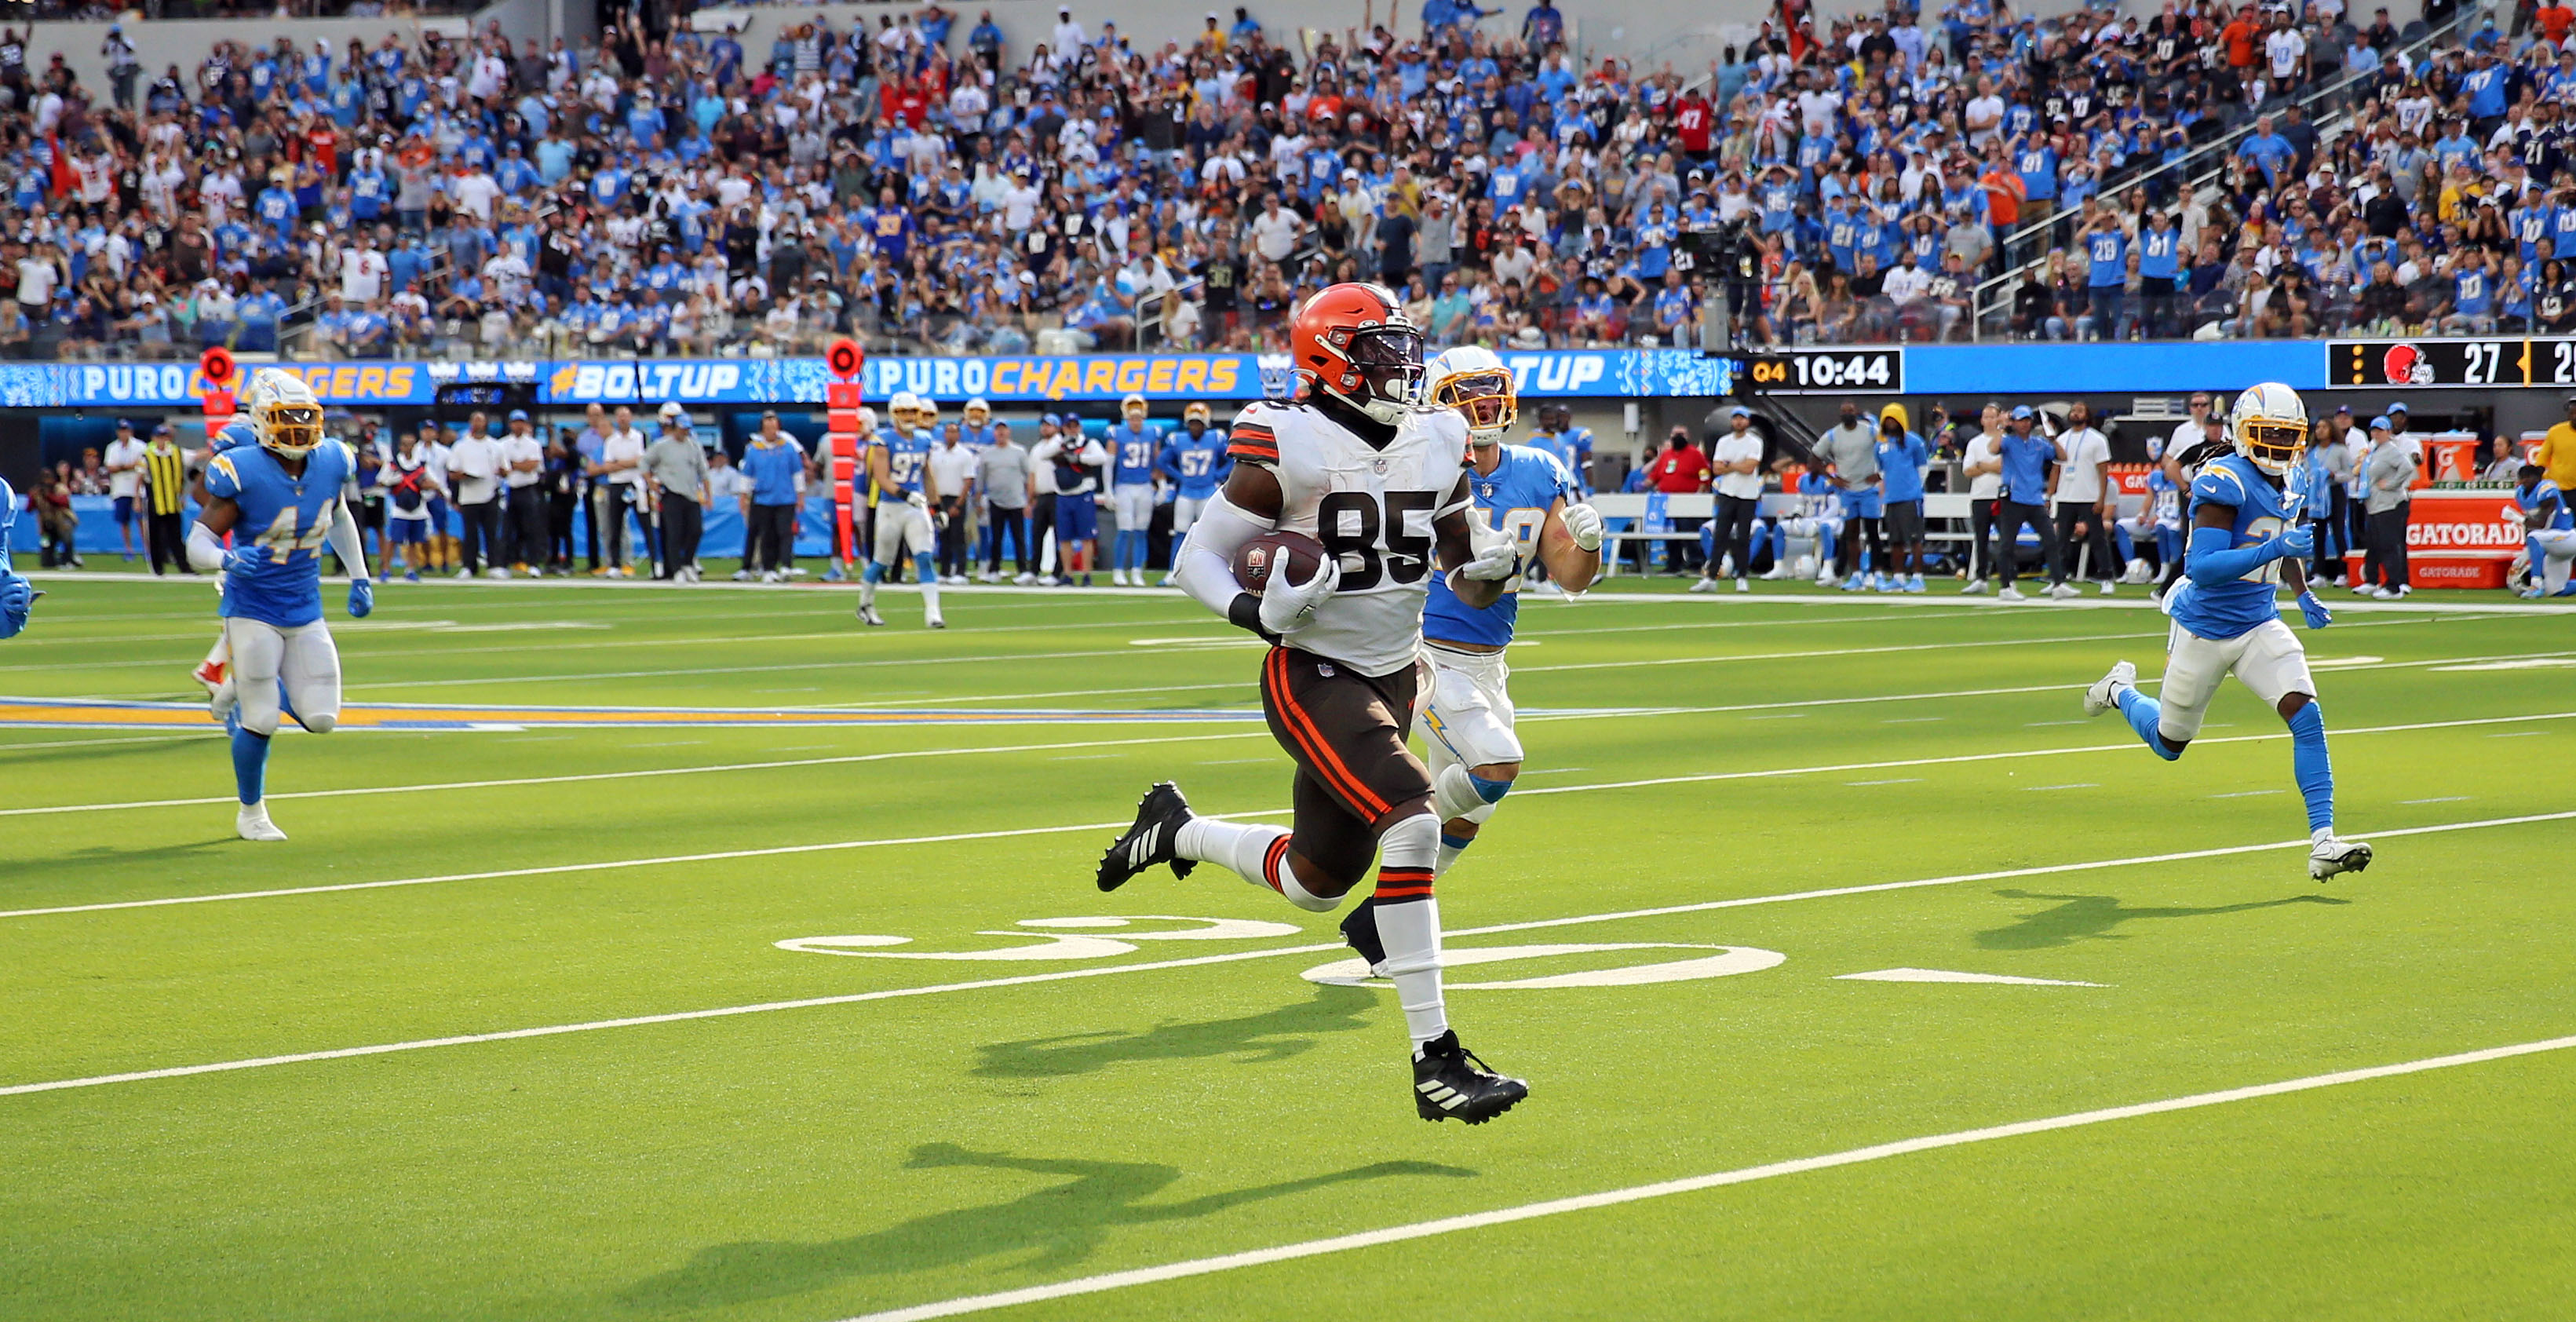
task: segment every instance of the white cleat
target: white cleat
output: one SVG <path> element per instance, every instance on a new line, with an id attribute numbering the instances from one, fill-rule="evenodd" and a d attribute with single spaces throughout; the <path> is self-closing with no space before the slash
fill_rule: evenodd
<path id="1" fill-rule="evenodd" d="M 2346 872 L 2357 873 L 2367 868 L 2374 856 L 2373 846 L 2365 842 L 2327 836 L 2316 840 L 2309 859 L 2309 873 L 2312 879 L 2321 882 Z"/>
<path id="2" fill-rule="evenodd" d="M 2027 595 L 2023 593 L 2015 586 L 2006 586 L 1997 594 L 1997 600 L 2005 602 L 2022 602 L 2028 600 Z"/>
<path id="3" fill-rule="evenodd" d="M 1693 581 L 1687 590 L 1692 593 L 1705 593 L 1717 591 L 1717 580 L 1709 577 L 1702 577 Z"/>
<path id="4" fill-rule="evenodd" d="M 1783 581 L 1793 577 L 1785 567 L 1776 564 L 1773 569 L 1759 576 L 1764 581 Z"/>
<path id="5" fill-rule="evenodd" d="M 1832 587 L 1837 581 L 1836 576 L 1830 571 L 1826 571 L 1819 574 L 1814 581 L 1818 587 Z"/>
<path id="6" fill-rule="evenodd" d="M 2123 660 L 2114 664 L 2108 672 L 2085 691 L 2082 701 L 2083 714 L 2089 717 L 2097 716 L 2118 706 L 2118 698 L 2121 690 L 2134 686 L 2138 670 L 2133 663 Z"/>
<path id="7" fill-rule="evenodd" d="M 2103 580 L 2099 586 L 2099 596 L 2110 597 L 2115 595 L 2115 584 L 2110 580 Z"/>
<path id="8" fill-rule="evenodd" d="M 1975 578 L 1969 580 L 1959 591 L 1961 595 L 1981 595 L 1987 590 L 1987 581 L 1983 578 Z"/>
<path id="9" fill-rule="evenodd" d="M 1739 576 L 1734 581 L 1735 585 L 1734 590 L 1740 594 L 1750 592 L 1749 581 L 1744 577 Z"/>
<path id="10" fill-rule="evenodd" d="M 870 627 L 882 627 L 885 621 L 873 605 L 863 604 L 856 608 L 855 615 L 860 622 Z"/>
<path id="11" fill-rule="evenodd" d="M 271 822 L 263 801 L 243 806 L 238 810 L 236 825 L 238 837 L 246 841 L 269 842 L 281 842 L 288 839 L 287 835 Z M 2368 849 L 2364 846 L 2365 856 Z"/>
<path id="12" fill-rule="evenodd" d="M 928 628 L 937 630 L 946 628 L 943 616 L 934 609 L 926 614 L 925 623 Z"/>
<path id="13" fill-rule="evenodd" d="M 2047 591 L 2047 596 L 2053 599 L 2070 599 L 2080 595 L 2080 590 L 2069 583 L 2060 582 L 2052 585 Z"/>

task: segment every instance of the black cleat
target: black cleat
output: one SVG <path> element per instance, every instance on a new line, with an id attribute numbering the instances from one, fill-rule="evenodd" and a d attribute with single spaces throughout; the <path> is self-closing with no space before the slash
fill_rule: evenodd
<path id="1" fill-rule="evenodd" d="M 1385 951 L 1375 920 L 1376 904 L 1374 898 L 1370 897 L 1355 905 L 1340 923 L 1339 928 L 1344 940 L 1373 970 L 1385 961 Z"/>
<path id="2" fill-rule="evenodd" d="M 1439 1121 L 1456 1118 L 1470 1125 L 1480 1124 L 1510 1109 L 1529 1094 L 1525 1081 L 1492 1073 L 1481 1060 L 1460 1044 L 1454 1030 L 1422 1046 L 1414 1061 L 1414 1086 L 1418 1113 L 1424 1120 Z"/>
<path id="3" fill-rule="evenodd" d="M 1193 817 L 1188 804 L 1174 783 L 1161 781 L 1151 788 L 1140 803 L 1136 822 L 1107 849 L 1100 862 L 1096 879 L 1101 892 L 1113 891 L 1141 872 L 1157 864 L 1168 864 L 1176 877 L 1187 878 L 1197 861 L 1176 856 L 1175 847 L 1178 830 Z"/>

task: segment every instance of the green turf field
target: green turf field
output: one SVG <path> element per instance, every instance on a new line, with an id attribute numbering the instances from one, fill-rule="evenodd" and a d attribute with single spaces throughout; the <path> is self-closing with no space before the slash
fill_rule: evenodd
<path id="1" fill-rule="evenodd" d="M 283 846 L 235 842 L 225 744 L 205 729 L 0 728 L 0 1318 L 836 1320 L 989 1296 L 996 1317 L 2059 1318 L 2565 1317 L 2576 1257 L 2576 925 L 2568 748 L 2576 735 L 2576 617 L 2433 593 L 2311 633 L 2348 832 L 2379 844 L 2369 873 L 2314 886 L 2280 721 L 2232 685 L 2178 766 L 2076 710 L 2080 689 L 2123 655 L 2159 673 L 2164 619 L 2141 609 L 1677 596 L 1529 605 L 1513 683 L 1529 773 L 1440 893 L 1453 954 L 1540 947 L 1453 971 L 1449 1008 L 1467 1043 L 1534 1093 L 1480 1129 L 1416 1120 L 1392 993 L 1301 978 L 1342 958 L 1331 926 L 1211 867 L 1097 894 L 1092 862 L 1151 780 L 1176 778 L 1205 812 L 1278 812 L 1288 772 L 1251 706 L 1258 649 L 1176 596 L 953 592 L 944 634 L 891 594 L 888 630 L 858 630 L 845 591 L 389 584 L 371 621 L 332 620 L 354 704 L 452 704 L 474 728 L 281 736 L 269 776 Z M 0 650 L 0 714 L 38 699 L 181 700 L 211 633 L 208 591 L 95 576 L 51 579 L 34 628 Z M 694 724 L 676 709 L 779 709 L 787 727 Z M 815 724 L 815 709 L 944 714 L 921 723 Z M 567 729 L 507 708 L 628 708 Z M 1852 980 L 1899 969 L 2045 982 Z"/>

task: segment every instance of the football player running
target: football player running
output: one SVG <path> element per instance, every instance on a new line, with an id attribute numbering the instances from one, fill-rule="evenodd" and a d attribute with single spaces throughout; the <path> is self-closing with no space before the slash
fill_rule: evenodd
<path id="1" fill-rule="evenodd" d="M 932 446 L 930 431 L 917 425 L 925 415 L 936 417 L 914 394 L 901 391 L 888 404 L 891 425 L 875 432 L 867 441 L 866 462 L 873 503 L 873 555 L 862 571 L 857 619 L 872 627 L 885 625 L 875 605 L 879 584 L 890 574 L 900 574 L 903 554 L 909 553 L 919 580 L 927 628 L 944 629 L 933 549 L 936 543 L 934 505 L 939 495 L 926 463 Z"/>
<path id="2" fill-rule="evenodd" d="M 302 379 L 281 373 L 258 398 L 249 417 L 256 444 L 235 447 L 210 459 L 205 476 L 206 501 L 186 545 L 192 566 L 225 574 L 221 609 L 230 650 L 234 702 L 224 718 L 231 740 L 239 803 L 236 832 L 247 841 L 282 841 L 288 837 L 271 822 L 264 804 L 264 770 L 281 713 L 315 734 L 334 729 L 341 695 L 337 652 L 323 620 L 318 549 L 327 544 L 353 572 L 346 610 L 355 619 L 372 613 L 373 594 L 357 526 L 342 495 L 354 461 L 344 444 L 324 436 L 322 408 Z M 240 532 L 230 551 L 219 539 Z"/>
<path id="3" fill-rule="evenodd" d="M 1229 477 L 1233 460 L 1227 455 L 1228 437 L 1212 428 L 1212 411 L 1206 403 L 1194 401 L 1184 408 L 1182 429 L 1167 439 L 1155 466 L 1158 474 L 1173 483 L 1177 493 L 1173 505 L 1171 536 L 1174 547 L 1183 544 L 1189 530 Z M 1163 578 L 1159 586 L 1173 586 L 1178 568 Z"/>
<path id="4" fill-rule="evenodd" d="M 1310 912 L 1330 912 L 1378 861 L 1373 922 L 1384 956 L 1376 969 L 1393 981 L 1413 1043 L 1414 1100 L 1421 1118 L 1482 1123 L 1526 1097 L 1526 1084 L 1488 1071 L 1448 1027 L 1441 991 L 1439 915 L 1432 891 L 1440 839 L 1431 776 L 1406 743 L 1417 697 L 1424 604 L 1436 558 L 1465 607 L 1491 607 L 1519 565 L 1512 543 L 1497 536 L 1478 547 L 1471 531 L 1466 425 L 1458 413 L 1413 405 L 1423 376 L 1422 336 L 1384 286 L 1346 282 L 1318 292 L 1295 314 L 1290 337 L 1295 370 L 1310 386 L 1303 400 L 1249 405 L 1231 428 L 1232 476 L 1198 519 L 1180 553 L 1179 586 L 1211 610 L 1270 642 L 1260 686 L 1272 735 L 1297 764 L 1291 829 L 1196 817 L 1174 784 L 1156 784 L 1144 798 L 1134 825 L 1101 858 L 1096 881 L 1107 892 L 1157 863 L 1184 877 L 1201 860 L 1218 863 Z M 1239 588 L 1232 564 L 1240 546 L 1277 528 L 1316 537 L 1327 555 L 1302 584 L 1282 565 L 1257 593 Z"/>
<path id="5" fill-rule="evenodd" d="M 1501 597 L 1488 607 L 1470 607 L 1440 578 L 1431 582 L 1423 625 L 1425 654 L 1432 667 L 1431 692 L 1416 714 L 1441 827 L 1434 877 L 1443 877 L 1493 814 L 1519 774 L 1524 755 L 1516 737 L 1505 652 L 1514 635 L 1522 578 L 1517 574 L 1504 580 Z M 1604 524 L 1594 507 L 1575 502 L 1577 483 L 1561 461 L 1548 451 L 1501 442 L 1517 415 L 1513 374 L 1489 349 L 1464 345 L 1441 353 L 1428 369 L 1425 397 L 1432 407 L 1454 410 L 1467 422 L 1470 442 L 1468 467 L 1479 539 L 1505 538 L 1518 564 L 1541 560 L 1551 581 L 1570 594 L 1587 590 L 1599 573 Z M 1364 899 L 1340 924 L 1346 940 L 1374 967 L 1385 960 L 1375 921 L 1376 900 Z"/>
<path id="6" fill-rule="evenodd" d="M 2117 707 L 2146 746 L 2168 761 L 2179 759 L 2198 730 L 2221 679 L 2232 673 L 2279 712 L 2291 731 L 2295 780 L 2305 800 L 2313 839 L 2308 872 L 2316 881 L 2367 868 L 2374 854 L 2369 844 L 2335 836 L 2333 780 L 2322 712 L 2300 642 L 2279 617 L 2274 589 L 2288 581 L 2309 629 L 2324 629 L 2333 616 L 2307 585 L 2302 561 L 2313 551 L 2313 528 L 2301 516 L 2313 470 L 2302 461 L 2310 426 L 2299 395 L 2283 383 L 2264 383 L 2244 391 L 2227 417 L 2227 435 L 2235 451 L 2210 460 L 2191 478 L 2184 580 L 2167 593 L 2163 608 L 2173 619 L 2160 701 L 2135 688 L 2136 667 L 2124 659 L 2085 692 L 2082 708 L 2088 717 Z"/>

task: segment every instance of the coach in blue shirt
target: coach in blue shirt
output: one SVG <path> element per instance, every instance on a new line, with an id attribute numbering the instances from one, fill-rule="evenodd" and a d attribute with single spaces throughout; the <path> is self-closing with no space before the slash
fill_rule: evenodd
<path id="1" fill-rule="evenodd" d="M 2061 550 L 2047 511 L 2052 489 L 2050 470 L 2060 458 L 2056 443 L 2036 433 L 2037 413 L 2027 405 L 2015 407 L 2000 447 L 2002 485 L 1996 527 L 2000 539 L 1996 559 L 2003 585 L 1998 600 L 2019 601 L 2027 599 L 2014 585 L 2020 531 L 2025 523 L 2036 531 L 2050 579 L 2050 596 L 2074 595 L 2064 582 Z"/>
<path id="2" fill-rule="evenodd" d="M 739 579 L 753 573 L 755 559 L 763 581 L 776 582 L 793 568 L 793 544 L 800 493 L 806 474 L 806 454 L 801 444 L 782 429 L 775 411 L 763 412 L 759 430 L 744 450 L 742 470 L 750 485 L 743 502 L 747 536 Z"/>

